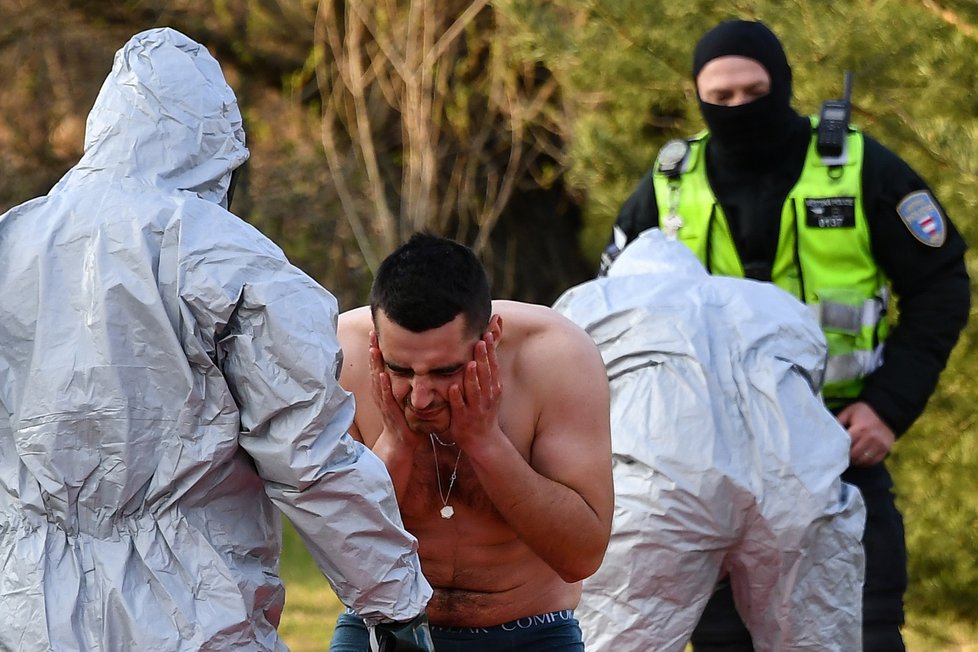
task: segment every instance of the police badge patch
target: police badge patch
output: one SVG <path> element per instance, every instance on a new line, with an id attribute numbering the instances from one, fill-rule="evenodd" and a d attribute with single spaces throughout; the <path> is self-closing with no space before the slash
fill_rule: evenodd
<path id="1" fill-rule="evenodd" d="M 944 217 L 937 203 L 928 191 L 920 190 L 909 194 L 901 200 L 897 207 L 897 212 L 914 237 L 924 244 L 933 247 L 941 247 L 945 241 L 946 235 L 946 227 Z"/>

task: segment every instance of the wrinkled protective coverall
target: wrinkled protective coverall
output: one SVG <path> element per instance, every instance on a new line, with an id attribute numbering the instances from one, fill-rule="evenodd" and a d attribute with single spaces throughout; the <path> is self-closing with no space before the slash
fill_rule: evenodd
<path id="1" fill-rule="evenodd" d="M 279 509 L 292 521 L 341 599 L 370 621 L 409 619 L 423 610 L 431 591 L 420 572 L 415 539 L 403 530 L 388 474 L 380 460 L 347 435 L 355 405 L 336 380 L 342 356 L 335 335 L 335 298 L 293 266 L 273 243 L 222 207 L 233 170 L 248 158 L 238 105 L 216 62 L 202 46 L 171 29 L 138 33 L 117 55 L 88 120 L 84 156 L 47 195 L 19 206 L 0 217 L 0 525 L 0 650 L 226 651 L 287 649 L 275 630 L 285 597 L 278 570 L 281 537 Z"/>
<path id="2" fill-rule="evenodd" d="M 864 510 L 859 492 L 839 479 L 848 462 L 849 437 L 817 396 L 826 353 L 823 336 L 810 310 L 774 285 L 709 275 L 686 247 L 653 228 L 634 241 L 613 264 L 608 276 L 571 288 L 554 307 L 587 330 L 597 343 L 607 366 L 612 392 L 612 425 L 616 502 L 611 542 L 600 570 L 585 582 L 579 615 L 589 652 L 682 651 L 718 579 L 728 572 L 736 600 L 759 650 L 851 651 L 862 649 L 860 632 Z"/>

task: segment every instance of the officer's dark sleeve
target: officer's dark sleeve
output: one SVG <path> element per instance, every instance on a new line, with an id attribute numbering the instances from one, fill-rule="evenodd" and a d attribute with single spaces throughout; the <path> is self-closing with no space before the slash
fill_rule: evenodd
<path id="1" fill-rule="evenodd" d="M 598 276 L 604 276 L 610 264 L 625 245 L 633 240 L 642 232 L 659 224 L 658 210 L 652 178 L 651 171 L 644 176 L 620 209 L 615 222 L 614 228 L 602 257 Z"/>
<path id="2" fill-rule="evenodd" d="M 882 366 L 869 376 L 861 396 L 899 436 L 906 431 L 923 411 L 962 329 L 967 321 L 970 308 L 970 286 L 964 259 L 966 244 L 942 207 L 947 235 L 942 246 L 934 247 L 918 241 L 895 209 L 902 199 L 912 192 L 929 189 L 925 182 L 901 159 L 874 140 L 867 138 L 863 177 L 864 205 L 869 223 L 874 257 L 891 281 L 899 320 L 885 343 Z"/>

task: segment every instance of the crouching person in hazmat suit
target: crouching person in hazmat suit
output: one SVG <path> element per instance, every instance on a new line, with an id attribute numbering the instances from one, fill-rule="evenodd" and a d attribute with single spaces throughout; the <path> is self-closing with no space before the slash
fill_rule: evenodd
<path id="1" fill-rule="evenodd" d="M 728 573 L 738 609 L 749 628 L 758 651 L 860 651 L 861 589 L 864 567 L 861 543 L 865 514 L 860 493 L 839 479 L 848 464 L 849 437 L 817 395 L 827 350 L 814 314 L 778 287 L 742 279 L 710 276 L 686 247 L 653 228 L 628 246 L 606 276 L 570 289 L 554 307 L 587 330 L 600 348 L 609 376 L 612 395 L 612 439 L 616 504 L 611 541 L 602 567 L 585 582 L 579 617 L 589 652 L 682 652 L 718 580 Z"/>
<path id="2" fill-rule="evenodd" d="M 0 217 L 0 479 L 0 649 L 11 651 L 84 650 L 139 652 L 287 650 L 276 629 L 285 598 L 278 567 L 281 544 L 280 510 L 292 521 L 339 597 L 375 628 L 375 640 L 413 639 L 407 649 L 431 649 L 423 612 L 432 591 L 420 572 L 415 539 L 403 529 L 389 476 L 380 460 L 346 434 L 354 414 L 353 398 L 336 383 L 342 357 L 335 334 L 337 307 L 334 297 L 289 263 L 274 243 L 226 210 L 232 172 L 248 159 L 239 109 L 218 64 L 201 45 L 168 28 L 138 33 L 119 51 L 87 122 L 84 157 L 47 195 L 16 207 Z"/>

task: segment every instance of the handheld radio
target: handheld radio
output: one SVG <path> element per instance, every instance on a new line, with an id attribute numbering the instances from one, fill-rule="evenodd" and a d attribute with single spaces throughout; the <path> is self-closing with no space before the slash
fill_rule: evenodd
<path id="1" fill-rule="evenodd" d="M 844 95 L 842 100 L 828 100 L 823 102 L 820 112 L 817 136 L 817 151 L 824 159 L 838 159 L 837 163 L 845 163 L 845 147 L 847 140 L 851 105 L 852 77 L 850 72 L 846 71 L 844 77 Z"/>

